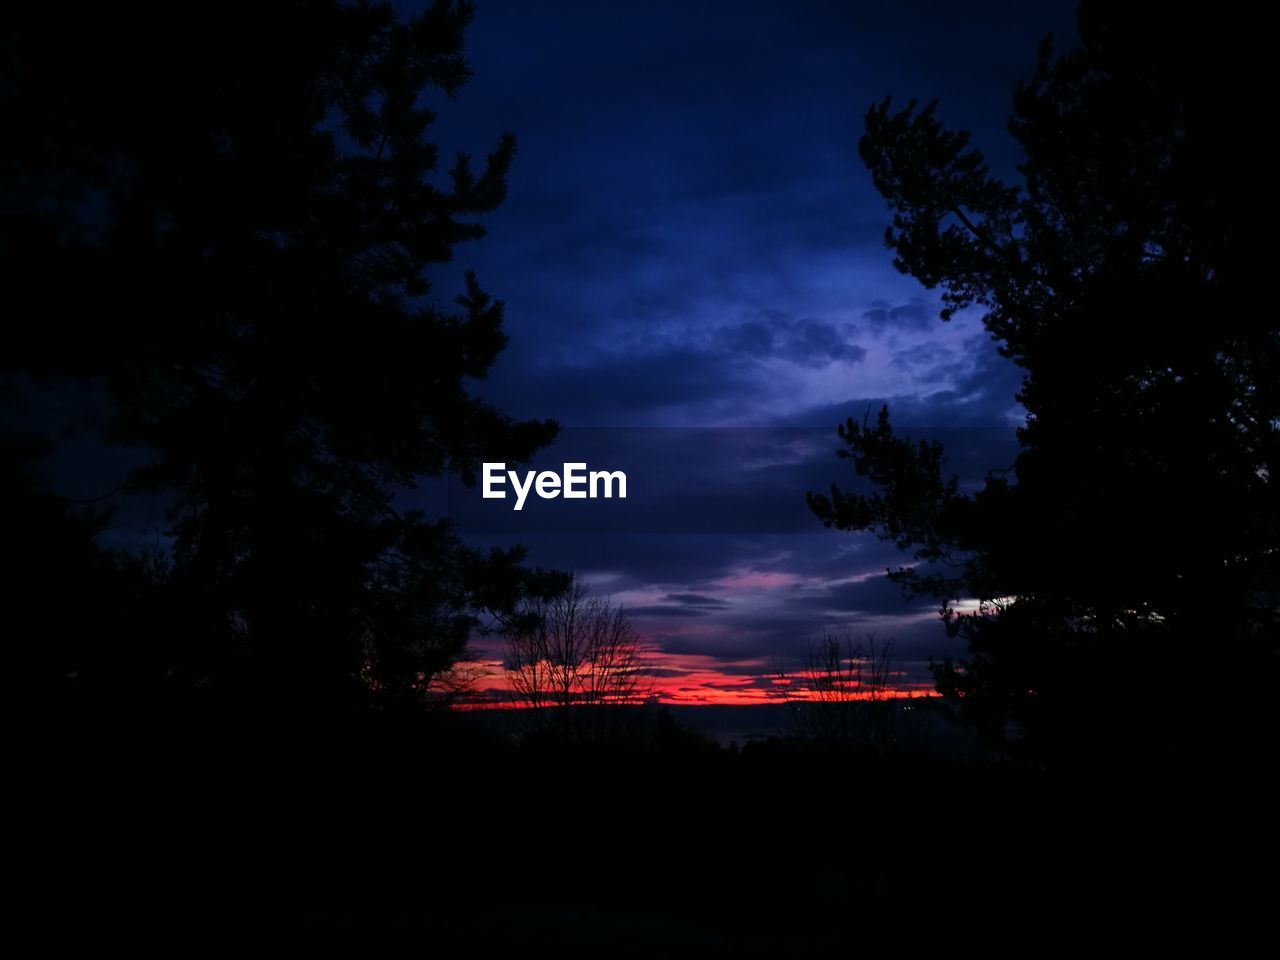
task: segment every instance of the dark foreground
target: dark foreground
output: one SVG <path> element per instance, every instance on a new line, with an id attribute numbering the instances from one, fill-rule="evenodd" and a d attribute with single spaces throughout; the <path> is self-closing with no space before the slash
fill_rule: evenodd
<path id="1" fill-rule="evenodd" d="M 7 848 L 21 956 L 219 957 L 245 954 L 383 956 L 523 953 L 604 956 L 672 954 L 793 955 L 816 951 L 892 956 L 959 950 L 1035 956 L 1068 943 L 1144 950 L 1172 944 L 1222 951 L 1264 925 L 1270 912 L 1273 820 L 1264 776 L 1238 755 L 1152 761 L 1131 757 L 1049 770 L 996 757 L 954 759 L 914 746 L 886 750 L 768 741 L 729 751 L 665 719 L 650 723 L 641 737 L 607 747 L 512 741 L 463 716 L 309 715 L 136 703 L 27 712 L 10 759 Z"/>

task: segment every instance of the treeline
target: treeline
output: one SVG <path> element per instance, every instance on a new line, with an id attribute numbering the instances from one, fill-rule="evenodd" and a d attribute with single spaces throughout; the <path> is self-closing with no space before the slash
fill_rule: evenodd
<path id="1" fill-rule="evenodd" d="M 343 710 L 355 700 L 422 700 L 462 654 L 474 630 L 510 626 L 521 604 L 549 599 L 566 588 L 566 575 L 528 568 L 518 547 L 481 552 L 464 545 L 448 522 L 401 506 L 400 495 L 422 478 L 452 473 L 471 480 L 483 460 L 522 462 L 555 437 L 556 424 L 514 419 L 473 397 L 465 382 L 483 377 L 504 346 L 503 309 L 471 275 L 446 271 L 457 246 L 483 236 L 480 218 L 501 203 L 516 141 L 504 133 L 479 165 L 463 152 L 446 162 L 430 134 L 437 104 L 456 95 L 469 74 L 462 50 L 471 4 L 439 2 L 408 18 L 389 4 L 281 3 L 187 11 L 181 44 L 153 42 L 168 13 L 162 4 L 83 8 L 68 16 L 35 6 L 4 19 L 6 168 L 0 262 L 9 303 L 3 374 L 4 576 L 12 619 L 28 624 L 15 648 L 7 696 L 29 698 L 217 695 L 229 702 L 292 702 L 300 709 Z M 100 491 L 149 503 L 150 528 L 131 541 L 113 529 L 113 500 L 72 501 L 43 458 L 56 445 Z M 132 469 L 117 477 L 98 448 L 103 440 L 137 452 Z M 50 409 L 73 409 L 88 440 L 69 444 Z"/>

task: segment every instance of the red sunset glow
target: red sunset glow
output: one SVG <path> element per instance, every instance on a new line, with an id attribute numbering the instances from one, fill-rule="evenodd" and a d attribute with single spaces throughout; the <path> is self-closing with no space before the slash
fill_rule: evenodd
<path id="1" fill-rule="evenodd" d="M 649 700 L 671 705 L 744 706 L 776 703 L 783 699 L 805 700 L 814 698 L 799 675 L 779 677 L 777 664 L 765 658 L 729 660 L 698 654 L 677 654 L 661 652 L 651 644 L 645 644 L 640 657 L 651 680 Z M 475 687 L 480 703 L 496 706 L 520 705 L 512 698 L 508 675 L 500 659 L 490 658 L 472 663 L 477 673 Z M 931 697 L 937 695 L 930 681 L 909 678 L 904 671 L 894 671 L 887 694 L 892 697 Z M 870 697 L 854 689 L 840 691 L 840 699 L 856 700 Z"/>

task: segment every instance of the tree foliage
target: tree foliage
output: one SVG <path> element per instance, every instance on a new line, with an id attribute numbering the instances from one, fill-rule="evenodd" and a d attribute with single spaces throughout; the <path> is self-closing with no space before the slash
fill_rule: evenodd
<path id="1" fill-rule="evenodd" d="M 350 689 L 366 663 L 389 689 L 418 684 L 456 659 L 482 607 L 510 613 L 525 594 L 545 595 L 554 582 L 522 567 L 518 549 L 480 554 L 462 545 L 448 523 L 402 507 L 401 493 L 420 477 L 456 473 L 469 480 L 485 458 L 521 462 L 555 437 L 554 423 L 513 420 L 472 396 L 466 381 L 483 377 L 505 344 L 502 308 L 469 272 L 457 297 L 438 294 L 433 272 L 450 262 L 457 245 L 484 235 L 478 220 L 501 203 L 516 142 L 504 134 L 480 165 L 463 152 L 445 169 L 430 134 L 435 102 L 456 97 L 468 75 L 462 44 L 473 7 L 443 0 L 404 20 L 390 3 L 273 2 L 231 5 L 99 4 L 68 11 L 32 4 L 6 14 L 3 276 L 11 307 L 3 373 L 40 382 L 90 382 L 104 394 L 109 438 L 148 450 L 149 460 L 129 475 L 129 491 L 162 493 L 171 506 L 169 586 L 182 598 L 166 656 L 169 674 L 195 681 L 232 677 L 299 688 Z"/>
<path id="2" fill-rule="evenodd" d="M 976 308 L 999 350 L 1024 370 L 1019 400 L 1027 411 L 1015 467 L 968 496 L 946 477 L 942 448 L 895 435 L 886 408 L 875 421 L 849 422 L 840 431 L 857 474 L 874 482 L 878 492 L 810 495 L 810 506 L 829 528 L 876 531 L 924 562 L 893 574 L 907 589 L 941 598 L 948 621 L 970 643 L 967 663 L 938 669 L 939 686 L 991 721 L 1013 718 L 1045 738 L 1113 724 L 1125 704 L 1161 725 L 1215 698 L 1239 705 L 1256 701 L 1275 670 L 1279 531 L 1273 478 L 1280 441 L 1280 328 L 1269 305 L 1277 197 L 1266 117 L 1270 100 L 1264 40 L 1245 19 L 1202 8 L 1084 2 L 1079 8 L 1080 45 L 1057 56 L 1046 39 L 1033 77 L 1016 89 L 1009 129 L 1024 154 L 1015 186 L 996 179 L 966 133 L 946 129 L 935 105 L 877 103 L 868 112 L 860 152 L 894 216 L 885 236 L 898 268 L 941 292 L 944 321 L 960 310 Z M 960 616 L 949 602 L 963 597 L 984 601 L 980 613 Z"/>

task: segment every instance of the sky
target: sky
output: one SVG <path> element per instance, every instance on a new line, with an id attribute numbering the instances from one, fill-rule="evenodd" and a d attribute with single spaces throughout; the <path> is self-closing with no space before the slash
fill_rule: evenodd
<path id="1" fill-rule="evenodd" d="M 1072 3 L 529 3 L 483 0 L 467 42 L 473 78 L 453 102 L 442 103 L 435 133 L 443 148 L 483 156 L 504 130 L 517 134 L 519 148 L 504 207 L 486 219 L 489 236 L 460 250 L 435 283 L 442 292 L 468 268 L 505 304 L 509 347 L 475 391 L 515 417 L 555 417 L 566 429 L 541 462 L 582 461 L 616 470 L 626 460 L 631 499 L 576 512 L 534 504 L 519 514 L 491 500 L 488 515 L 454 495 L 462 532 L 477 545 L 525 543 L 531 563 L 572 570 L 631 612 L 666 701 L 686 703 L 749 703 L 764 698 L 779 663 L 794 662 L 824 630 L 870 634 L 891 643 L 902 689 L 928 688 L 928 658 L 963 655 L 947 637 L 931 601 L 905 602 L 883 571 L 911 560 L 868 535 L 824 531 L 804 506 L 804 492 L 852 482 L 851 467 L 835 458 L 837 423 L 889 403 L 898 431 L 945 440 L 954 470 L 969 484 L 1012 460 L 1019 372 L 998 353 L 973 312 L 942 323 L 933 294 L 895 270 L 882 238 L 890 216 L 856 155 L 863 114 L 874 101 L 940 98 L 939 116 L 950 126 L 969 129 L 999 175 L 1015 176 L 1018 157 L 1005 127 L 1013 85 L 1033 71 L 1037 42 L 1051 30 L 1062 47 L 1075 37 Z"/>
<path id="2" fill-rule="evenodd" d="M 515 418 L 556 418 L 563 432 L 533 466 L 558 471 L 565 461 L 627 472 L 628 500 L 534 502 L 518 513 L 452 481 L 426 482 L 405 496 L 410 504 L 453 516 L 464 539 L 480 547 L 526 545 L 530 564 L 571 571 L 630 612 L 662 700 L 684 704 L 761 702 L 780 668 L 792 670 L 825 631 L 891 643 L 896 685 L 905 692 L 929 690 L 928 659 L 964 655 L 939 622 L 936 601 L 906 601 L 883 574 L 912 560 L 870 535 L 826 531 L 805 505 L 805 492 L 857 487 L 850 464 L 837 459 L 837 424 L 889 405 L 897 432 L 945 442 L 949 465 L 969 489 L 1014 458 L 1019 372 L 999 354 L 973 311 L 943 323 L 934 294 L 895 270 L 883 237 L 890 215 L 856 154 L 864 113 L 873 102 L 940 99 L 939 115 L 949 126 L 968 129 L 998 175 L 1016 178 L 1017 148 L 1005 128 L 1014 85 L 1034 69 L 1038 41 L 1051 30 L 1062 47 L 1075 41 L 1073 3 L 666 2 L 546 3 L 482 0 L 466 41 L 473 77 L 451 102 L 440 95 L 432 133 L 446 159 L 458 149 L 482 158 L 509 131 L 519 143 L 504 205 L 484 219 L 486 238 L 461 246 L 432 279 L 434 297 L 451 302 L 469 269 L 504 306 L 508 347 L 472 390 Z M 106 446 L 82 433 L 56 455 L 69 495 L 95 499 L 111 492 L 102 475 L 124 476 L 138 452 Z M 159 510 L 151 499 L 124 505 L 106 539 L 122 549 L 161 540 Z M 487 688 L 501 689 L 500 645 L 478 636 L 477 657 L 491 668 Z"/>

